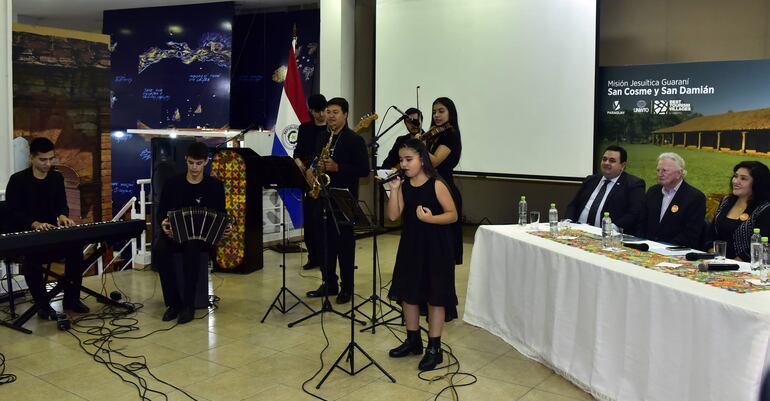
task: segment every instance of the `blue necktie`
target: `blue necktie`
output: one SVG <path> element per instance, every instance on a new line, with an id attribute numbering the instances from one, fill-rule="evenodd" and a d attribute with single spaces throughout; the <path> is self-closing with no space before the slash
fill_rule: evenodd
<path id="1" fill-rule="evenodd" d="M 594 199 L 592 204 L 589 210 L 587 223 L 591 225 L 596 225 L 597 214 L 599 211 L 599 207 L 606 192 L 607 186 L 610 181 L 611 180 L 603 179 L 603 183 L 598 194 Z"/>

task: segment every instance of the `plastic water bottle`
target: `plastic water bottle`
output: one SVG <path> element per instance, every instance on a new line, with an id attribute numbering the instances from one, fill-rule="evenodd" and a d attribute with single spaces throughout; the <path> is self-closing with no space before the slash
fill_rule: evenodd
<path id="1" fill-rule="evenodd" d="M 760 281 L 764 284 L 770 283 L 770 280 L 768 280 L 768 272 L 770 269 L 770 246 L 768 246 L 768 237 L 761 237 L 762 253 L 762 259 L 763 261 L 760 267 L 759 275 L 760 277 Z"/>
<path id="2" fill-rule="evenodd" d="M 604 212 L 603 217 L 601 222 L 602 236 L 602 249 L 608 249 L 612 247 L 612 221 L 610 217 L 609 212 Z"/>
<path id="3" fill-rule="evenodd" d="M 525 196 L 521 196 L 518 207 L 518 223 L 521 227 L 527 224 L 528 213 L 527 206 L 526 198 Z"/>
<path id="4" fill-rule="evenodd" d="M 550 234 L 553 238 L 558 236 L 558 212 L 555 203 L 551 203 L 549 211 L 549 222 Z"/>
<path id="5" fill-rule="evenodd" d="M 759 228 L 754 228 L 753 233 L 751 237 L 750 244 L 750 265 L 752 271 L 757 271 L 761 268 L 763 261 L 763 247 L 761 243 L 761 237 Z"/>

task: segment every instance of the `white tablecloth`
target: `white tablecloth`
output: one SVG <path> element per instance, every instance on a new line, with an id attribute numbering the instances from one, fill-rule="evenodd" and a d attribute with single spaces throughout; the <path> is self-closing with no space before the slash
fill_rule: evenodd
<path id="1" fill-rule="evenodd" d="M 756 401 L 763 372 L 770 359 L 770 291 L 741 294 L 615 260 L 532 235 L 519 226 L 481 226 L 475 236 L 464 316 L 464 320 L 499 336 L 523 354 L 545 364 L 602 400 L 686 401 Z"/>

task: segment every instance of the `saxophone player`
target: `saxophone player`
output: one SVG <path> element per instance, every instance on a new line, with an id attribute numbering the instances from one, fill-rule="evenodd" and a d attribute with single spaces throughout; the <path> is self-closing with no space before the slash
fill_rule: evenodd
<path id="1" fill-rule="evenodd" d="M 326 121 L 330 137 L 325 135 L 323 142 L 329 146 L 328 157 L 318 161 L 322 169 L 330 178 L 329 187 L 347 188 L 354 198 L 358 198 L 359 179 L 368 175 L 369 165 L 365 141 L 348 127 L 347 122 L 349 107 L 348 103 L 344 98 L 338 97 L 329 100 L 326 106 Z M 326 295 L 338 295 L 335 301 L 339 304 L 350 302 L 353 292 L 353 276 L 355 253 L 355 241 L 352 227 L 346 226 L 339 227 L 339 233 L 331 219 L 327 219 L 325 230 L 326 240 L 325 259 L 321 270 L 324 283 L 317 289 L 306 293 L 308 297 L 322 297 Z M 339 278 L 336 273 L 337 260 L 341 268 Z"/>
<path id="2" fill-rule="evenodd" d="M 328 136 L 327 131 L 325 110 L 327 101 L 323 94 L 314 94 L 309 97 L 307 103 L 311 116 L 311 120 L 299 126 L 297 142 L 293 156 L 298 165 L 310 182 L 312 178 L 311 169 L 308 169 L 309 165 L 320 152 L 323 145 L 323 140 Z M 304 233 L 304 239 L 308 252 L 308 262 L 303 266 L 303 270 L 309 270 L 322 265 L 323 253 L 321 247 L 320 235 L 321 223 L 321 204 L 319 200 L 312 197 L 305 193 L 303 197 Z"/>

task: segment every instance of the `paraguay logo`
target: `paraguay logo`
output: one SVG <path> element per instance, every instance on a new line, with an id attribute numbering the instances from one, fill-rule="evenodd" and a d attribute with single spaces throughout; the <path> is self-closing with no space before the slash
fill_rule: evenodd
<path id="1" fill-rule="evenodd" d="M 620 100 L 614 100 L 611 105 L 611 109 L 606 112 L 609 115 L 621 115 L 625 114 L 625 110 L 621 110 Z"/>
<path id="2" fill-rule="evenodd" d="M 295 149 L 298 139 L 298 124 L 288 124 L 283 130 L 281 134 L 281 138 L 282 142 L 287 148 L 291 149 Z"/>

